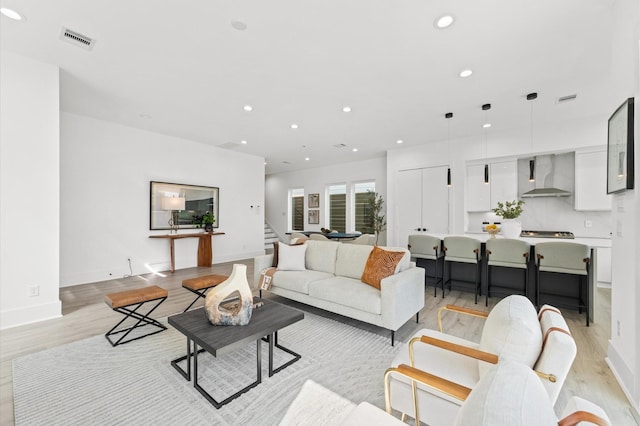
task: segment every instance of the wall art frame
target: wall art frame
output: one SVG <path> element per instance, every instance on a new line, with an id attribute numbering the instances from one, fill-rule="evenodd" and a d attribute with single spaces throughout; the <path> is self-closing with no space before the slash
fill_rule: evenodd
<path id="1" fill-rule="evenodd" d="M 309 210 L 308 213 L 308 223 L 311 224 L 319 224 L 319 210 Z"/>
<path id="2" fill-rule="evenodd" d="M 634 188 L 634 98 L 628 98 L 616 110 L 611 116 L 608 121 L 607 154 L 607 194 L 612 194 Z"/>
<path id="3" fill-rule="evenodd" d="M 171 229 L 169 222 L 172 217 L 178 229 L 197 229 L 205 227 L 204 216 L 209 212 L 213 214 L 213 228 L 218 228 L 220 220 L 219 213 L 219 198 L 220 192 L 218 187 L 173 183 L 168 182 L 150 181 L 150 215 L 149 230 L 167 230 Z M 177 211 L 163 209 L 166 205 L 163 199 L 176 197 L 185 199 L 185 209 Z"/>
<path id="4" fill-rule="evenodd" d="M 315 193 L 313 194 L 309 194 L 308 197 L 308 208 L 319 208 L 319 193 Z"/>

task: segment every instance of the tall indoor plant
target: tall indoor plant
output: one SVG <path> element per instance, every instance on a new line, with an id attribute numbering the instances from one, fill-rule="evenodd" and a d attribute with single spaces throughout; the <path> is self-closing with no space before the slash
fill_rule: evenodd
<path id="1" fill-rule="evenodd" d="M 376 237 L 375 241 L 375 245 L 378 245 L 378 242 L 381 231 L 382 233 L 386 228 L 386 220 L 385 215 L 382 214 L 384 201 L 381 195 L 377 192 L 369 191 L 368 208 L 369 217 L 369 221 L 370 225 L 374 232 Z"/>
<path id="2" fill-rule="evenodd" d="M 507 238 L 515 238 L 519 237 L 522 230 L 521 223 L 516 219 L 522 214 L 523 210 L 522 206 L 526 203 L 522 200 L 512 201 L 498 202 L 497 207 L 492 210 L 496 215 L 502 217 L 502 234 Z"/>

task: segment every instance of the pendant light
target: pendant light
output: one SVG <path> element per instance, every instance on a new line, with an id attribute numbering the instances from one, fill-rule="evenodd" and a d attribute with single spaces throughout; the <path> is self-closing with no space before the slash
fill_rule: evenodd
<path id="1" fill-rule="evenodd" d="M 450 112 L 445 114 L 445 118 L 448 120 L 447 123 L 448 127 L 447 132 L 448 157 L 447 183 L 447 186 L 450 187 L 452 186 L 452 181 L 450 163 L 451 165 L 450 154 L 450 123 L 449 119 L 453 118 L 453 113 Z"/>
<path id="2" fill-rule="evenodd" d="M 490 124 L 487 120 L 487 111 L 491 108 L 491 104 L 487 103 L 487 104 L 482 105 L 482 110 L 485 111 L 485 122 L 483 126 L 485 130 L 485 155 L 484 178 L 484 183 L 487 184 L 489 183 L 489 167 L 487 161 L 487 130 L 490 126 Z"/>
<path id="3" fill-rule="evenodd" d="M 533 155 L 533 101 L 530 104 L 530 150 Z M 529 162 L 529 167 L 530 171 L 529 182 L 535 182 L 535 156 Z M 527 100 L 531 101 L 537 99 L 537 93 L 533 92 L 534 93 L 530 93 L 526 96 Z"/>

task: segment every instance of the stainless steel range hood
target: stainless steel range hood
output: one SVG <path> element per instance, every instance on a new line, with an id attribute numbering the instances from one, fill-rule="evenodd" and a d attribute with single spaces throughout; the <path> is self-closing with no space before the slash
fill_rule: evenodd
<path id="1" fill-rule="evenodd" d="M 555 155 L 543 155 L 535 158 L 535 189 L 526 192 L 521 195 L 522 198 L 547 197 L 566 197 L 571 195 L 571 193 L 565 190 L 554 187 L 553 179 L 555 160 Z"/>

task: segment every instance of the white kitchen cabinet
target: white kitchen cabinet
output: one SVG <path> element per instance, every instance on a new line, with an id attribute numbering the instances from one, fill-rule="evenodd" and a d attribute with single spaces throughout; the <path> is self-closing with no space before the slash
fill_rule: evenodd
<path id="1" fill-rule="evenodd" d="M 611 264 L 612 252 L 611 248 L 605 247 L 597 247 L 597 282 L 605 283 L 610 284 L 612 279 Z"/>
<path id="2" fill-rule="evenodd" d="M 509 160 L 511 161 L 494 162 L 489 164 L 489 184 L 484 184 L 484 164 L 474 165 L 467 166 L 467 212 L 486 212 L 491 210 L 496 207 L 498 201 L 502 202 L 516 200 L 518 199 L 517 188 L 518 181 L 517 176 L 517 160 Z"/>
<path id="3" fill-rule="evenodd" d="M 606 186 L 607 178 L 607 154 L 605 149 L 600 151 L 586 152 L 576 152 L 575 157 L 575 197 L 574 208 L 578 211 L 608 211 L 612 210 L 612 196 L 607 194 Z"/>
<path id="4" fill-rule="evenodd" d="M 396 182 L 397 203 L 396 208 L 398 245 L 404 247 L 408 242 L 408 235 L 420 232 L 443 233 L 449 233 L 449 188 L 446 183 L 447 167 L 432 167 L 428 168 L 417 169 L 398 172 Z"/>
<path id="5" fill-rule="evenodd" d="M 467 166 L 466 186 L 466 198 L 467 202 L 466 209 L 469 212 L 485 212 L 491 210 L 491 196 L 490 185 L 484 183 L 484 164 L 477 165 L 471 165 Z"/>
<path id="6" fill-rule="evenodd" d="M 510 161 L 491 163 L 490 168 L 490 190 L 491 208 L 496 207 L 498 201 L 503 202 L 517 200 L 518 198 L 518 191 L 517 159 Z"/>

